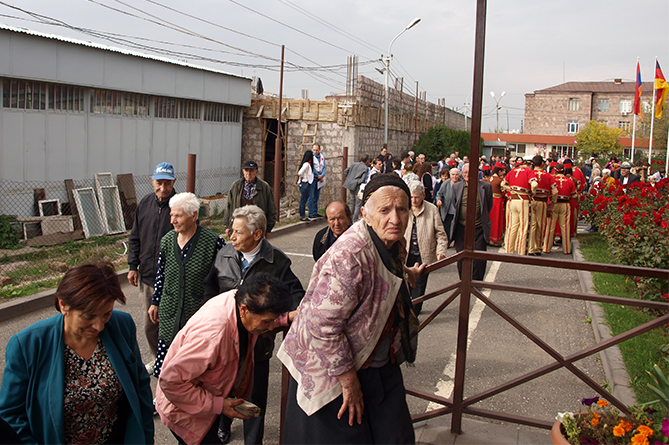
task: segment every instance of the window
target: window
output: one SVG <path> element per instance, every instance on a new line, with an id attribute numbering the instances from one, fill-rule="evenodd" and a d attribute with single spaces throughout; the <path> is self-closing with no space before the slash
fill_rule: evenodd
<path id="1" fill-rule="evenodd" d="M 170 118 L 177 119 L 177 99 L 172 98 L 158 97 L 155 103 L 155 117 L 164 118 Z"/>
<path id="2" fill-rule="evenodd" d="M 580 99 L 578 98 L 570 98 L 569 101 L 569 111 L 579 111 L 580 107 Z"/>
<path id="3" fill-rule="evenodd" d="M 609 110 L 609 99 L 598 99 L 598 106 L 597 111 L 602 112 L 608 112 Z"/>
<path id="4" fill-rule="evenodd" d="M 3 79 L 3 108 L 22 109 L 45 110 L 47 103 L 47 84 L 43 82 L 28 81 L 13 79 Z"/>
<path id="5" fill-rule="evenodd" d="M 91 112 L 94 114 L 121 115 L 123 107 L 122 105 L 123 93 L 114 91 L 96 89 L 91 96 Z"/>
<path id="6" fill-rule="evenodd" d="M 200 102 L 192 100 L 179 100 L 179 115 L 180 119 L 196 120 L 200 120 Z"/>
<path id="7" fill-rule="evenodd" d="M 558 157 L 562 157 L 567 156 L 573 159 L 576 153 L 576 151 L 573 146 L 567 146 L 558 145 L 551 147 L 553 148 L 553 152 L 557 153 Z"/>
<path id="8" fill-rule="evenodd" d="M 620 112 L 623 113 L 631 113 L 632 111 L 632 100 L 630 99 L 621 99 L 620 102 Z"/>
<path id="9" fill-rule="evenodd" d="M 630 122 L 628 121 L 619 121 L 618 126 L 619 129 L 623 131 L 623 133 L 625 133 L 629 134 L 630 130 Z"/>
<path id="10" fill-rule="evenodd" d="M 240 123 L 241 121 L 241 107 L 232 105 L 228 105 L 213 103 L 205 103 L 204 121 Z"/>
<path id="11" fill-rule="evenodd" d="M 127 116 L 142 117 L 149 117 L 149 106 L 150 100 L 149 96 L 145 95 L 130 93 L 125 93 L 123 97 L 123 115 Z"/>
<path id="12" fill-rule="evenodd" d="M 568 128 L 567 132 L 570 133 L 578 133 L 579 129 L 579 121 L 577 120 L 570 120 L 568 123 Z"/>
<path id="13" fill-rule="evenodd" d="M 516 150 L 517 156 L 524 156 L 526 152 L 526 144 L 517 144 Z"/>
<path id="14" fill-rule="evenodd" d="M 71 86 L 50 84 L 49 87 L 49 104 L 48 109 L 56 111 L 84 112 L 84 88 Z"/>

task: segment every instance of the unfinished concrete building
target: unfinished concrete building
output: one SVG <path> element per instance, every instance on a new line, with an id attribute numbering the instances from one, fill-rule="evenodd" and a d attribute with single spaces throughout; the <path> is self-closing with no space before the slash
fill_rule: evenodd
<path id="1" fill-rule="evenodd" d="M 325 101 L 283 99 L 281 118 L 282 132 L 282 194 L 299 201 L 299 191 L 295 186 L 296 174 L 303 151 L 309 149 L 317 141 L 327 161 L 326 187 L 321 192 L 321 207 L 341 197 L 341 183 L 344 161 L 344 147 L 348 148 L 347 166 L 356 161 L 363 154 L 377 156 L 384 144 L 384 85 L 360 75 L 356 77 L 350 93 L 327 97 Z M 401 87 L 389 89 L 388 152 L 397 156 L 403 151 L 411 150 L 415 142 L 431 127 L 442 124 L 454 129 L 470 130 L 471 120 L 465 115 L 447 108 L 442 104 L 434 104 L 426 101 L 425 93 L 415 96 L 401 91 Z M 266 98 L 254 95 L 251 106 L 245 109 L 243 129 L 242 159 L 254 159 L 261 167 L 261 177 L 273 185 L 274 177 L 275 144 L 278 124 L 279 98 Z"/>

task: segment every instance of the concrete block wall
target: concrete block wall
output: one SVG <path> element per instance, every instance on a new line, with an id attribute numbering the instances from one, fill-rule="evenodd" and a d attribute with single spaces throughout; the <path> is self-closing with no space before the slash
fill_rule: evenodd
<path id="1" fill-rule="evenodd" d="M 260 164 L 262 160 L 262 131 L 258 119 L 244 119 L 242 129 L 242 163 L 247 160 L 251 159 Z"/>
<path id="2" fill-rule="evenodd" d="M 457 112 L 445 107 L 419 99 L 417 114 L 419 117 L 442 122 L 450 128 L 464 129 L 465 118 L 463 114 Z M 359 74 L 357 84 L 358 88 L 356 98 L 358 102 L 377 108 L 383 108 L 385 97 L 384 90 L 385 86 Z M 389 111 L 392 113 L 403 113 L 412 116 L 416 116 L 416 100 L 415 95 L 397 90 L 391 86 L 389 89 L 389 100 L 390 106 Z M 467 119 L 468 123 L 467 128 L 469 131 L 471 123 L 469 118 Z M 405 84 L 405 89 L 410 90 Z"/>

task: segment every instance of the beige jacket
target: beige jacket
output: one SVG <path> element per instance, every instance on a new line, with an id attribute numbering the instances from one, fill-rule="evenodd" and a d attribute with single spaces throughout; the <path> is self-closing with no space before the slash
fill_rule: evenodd
<path id="1" fill-rule="evenodd" d="M 430 264 L 436 262 L 438 253 L 447 257 L 447 248 L 448 242 L 438 208 L 433 204 L 427 201 L 423 201 L 422 208 L 416 218 L 418 243 L 422 261 L 425 264 Z M 405 237 L 407 244 L 407 252 L 409 248 L 414 217 L 413 211 L 411 211 L 408 224 L 405 233 Z"/>

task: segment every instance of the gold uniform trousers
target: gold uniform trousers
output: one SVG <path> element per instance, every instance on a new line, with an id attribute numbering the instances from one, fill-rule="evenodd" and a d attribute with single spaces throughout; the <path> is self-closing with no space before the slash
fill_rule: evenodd
<path id="1" fill-rule="evenodd" d="M 505 252 L 512 255 L 516 250 L 521 255 L 526 255 L 527 251 L 527 241 L 529 221 L 529 205 L 530 201 L 525 199 L 512 199 L 507 202 L 506 213 L 506 223 Z"/>
<path id="2" fill-rule="evenodd" d="M 560 224 L 561 235 L 563 251 L 566 254 L 571 254 L 571 236 L 570 217 L 571 211 L 569 202 L 559 202 L 554 205 L 551 218 L 548 221 L 548 227 L 546 228 L 543 246 L 543 250 L 546 254 L 550 252 L 552 247 L 554 238 L 556 223 Z"/>
<path id="3" fill-rule="evenodd" d="M 547 212 L 547 202 L 539 201 L 533 200 L 535 201 L 531 201 L 531 208 L 532 216 L 530 225 L 529 244 L 529 248 L 528 250 L 529 254 L 540 253 L 542 249 L 545 228 L 547 224 L 547 220 L 546 216 Z"/>

